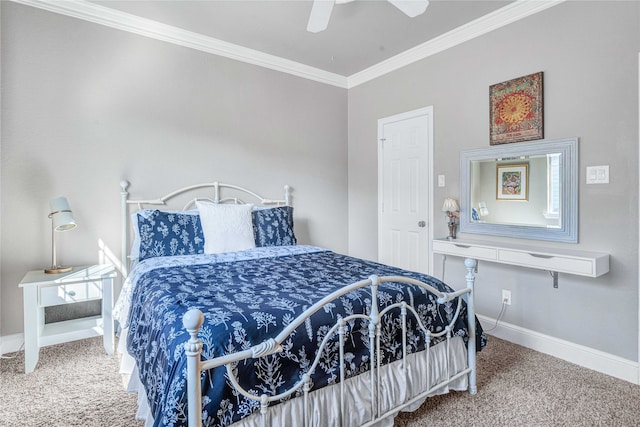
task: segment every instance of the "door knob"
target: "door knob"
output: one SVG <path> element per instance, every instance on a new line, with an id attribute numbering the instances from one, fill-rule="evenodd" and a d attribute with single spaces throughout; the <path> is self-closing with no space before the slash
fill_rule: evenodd
<path id="1" fill-rule="evenodd" d="M 419 227 L 424 227 L 426 226 L 426 222 L 424 221 L 419 221 L 418 224 Z"/>

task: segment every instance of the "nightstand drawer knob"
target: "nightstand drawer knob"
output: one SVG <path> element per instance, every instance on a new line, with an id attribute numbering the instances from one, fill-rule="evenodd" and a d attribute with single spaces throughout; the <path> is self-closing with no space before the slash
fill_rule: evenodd
<path id="1" fill-rule="evenodd" d="M 71 291 L 66 292 L 67 295 L 71 297 L 72 297 L 76 296 L 76 292 L 73 290 L 69 290 Z"/>

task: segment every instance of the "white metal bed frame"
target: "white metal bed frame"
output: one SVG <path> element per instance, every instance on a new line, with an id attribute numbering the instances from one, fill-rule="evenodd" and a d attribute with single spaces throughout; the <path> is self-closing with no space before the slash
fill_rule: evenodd
<path id="1" fill-rule="evenodd" d="M 183 325 L 191 337 L 185 345 L 185 352 L 187 359 L 188 426 L 193 427 L 202 427 L 202 411 L 201 376 L 204 371 L 225 366 L 230 382 L 238 392 L 247 398 L 260 403 L 261 425 L 265 427 L 269 426 L 269 405 L 302 390 L 305 414 L 311 414 L 310 402 L 311 376 L 319 362 L 323 349 L 337 333 L 339 345 L 340 379 L 339 387 L 341 406 L 337 425 L 342 425 L 345 418 L 345 380 L 344 335 L 347 322 L 357 319 L 368 321 L 370 357 L 370 407 L 372 418 L 362 426 L 370 426 L 383 419 L 393 415 L 468 374 L 468 389 L 471 394 L 477 394 L 476 375 L 476 328 L 473 296 L 476 260 L 466 259 L 466 288 L 455 292 L 443 293 L 427 284 L 410 278 L 398 276 L 371 276 L 367 279 L 347 286 L 327 296 L 313 305 L 300 315 L 275 337 L 246 350 L 208 360 L 200 360 L 203 346 L 198 334 L 205 317 L 199 309 L 191 309 L 183 316 Z M 414 396 L 410 396 L 402 404 L 382 412 L 380 384 L 381 356 L 380 333 L 384 318 L 392 309 L 400 309 L 402 326 L 402 352 L 401 367 L 404 377 L 408 376 L 407 365 L 407 316 L 414 316 L 427 344 L 424 353 L 428 365 L 432 339 L 446 336 L 446 365 L 450 367 L 451 355 L 449 348 L 454 324 L 460 313 L 463 299 L 467 305 L 467 367 L 452 376 L 447 371 L 447 378 Z M 316 312 L 326 305 L 352 291 L 370 286 L 372 295 L 371 304 L 361 313 L 338 319 L 324 338 L 310 367 L 300 380 L 289 389 L 276 396 L 251 394 L 240 385 L 234 373 L 234 365 L 243 360 L 267 356 L 283 351 L 282 345 L 292 333 Z M 438 333 L 431 332 L 422 323 L 415 308 L 406 302 L 392 304 L 380 311 L 378 305 L 378 288 L 384 281 L 416 285 L 435 295 L 439 305 L 458 298 L 455 314 L 446 328 Z M 139 200 L 129 200 L 127 189 L 129 182 L 121 181 L 122 216 L 122 266 L 125 277 L 128 273 L 127 249 L 128 245 L 129 205 L 137 205 L 141 210 L 145 205 L 166 206 L 168 200 L 180 194 L 203 189 L 213 189 L 213 197 L 204 197 L 216 203 L 232 202 L 244 203 L 236 197 L 220 198 L 221 189 L 225 188 L 252 196 L 263 205 L 291 205 L 291 188 L 284 185 L 284 198 L 280 200 L 265 198 L 243 187 L 216 182 L 200 184 L 184 187 L 157 199 Z M 305 427 L 309 425 L 309 416 L 305 416 Z M 185 208 L 197 200 L 193 198 Z"/>

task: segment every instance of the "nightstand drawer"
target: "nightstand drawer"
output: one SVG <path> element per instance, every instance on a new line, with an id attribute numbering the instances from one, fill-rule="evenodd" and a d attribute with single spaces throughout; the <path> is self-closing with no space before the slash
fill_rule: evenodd
<path id="1" fill-rule="evenodd" d="M 68 284 L 40 288 L 40 305 L 44 307 L 58 305 L 73 303 L 102 298 L 102 281 L 87 282 Z"/>

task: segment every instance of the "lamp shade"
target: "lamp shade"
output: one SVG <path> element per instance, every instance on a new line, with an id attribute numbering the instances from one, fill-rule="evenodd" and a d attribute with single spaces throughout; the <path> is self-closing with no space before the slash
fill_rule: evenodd
<path id="1" fill-rule="evenodd" d="M 65 231 L 70 230 L 76 227 L 76 223 L 66 197 L 59 197 L 51 200 L 50 203 L 51 212 L 48 216 L 52 219 L 53 229 L 56 231 Z"/>
<path id="2" fill-rule="evenodd" d="M 442 209 L 443 212 L 454 212 L 459 211 L 459 207 L 457 203 L 454 199 L 450 198 L 446 198 L 444 202 Z"/>

